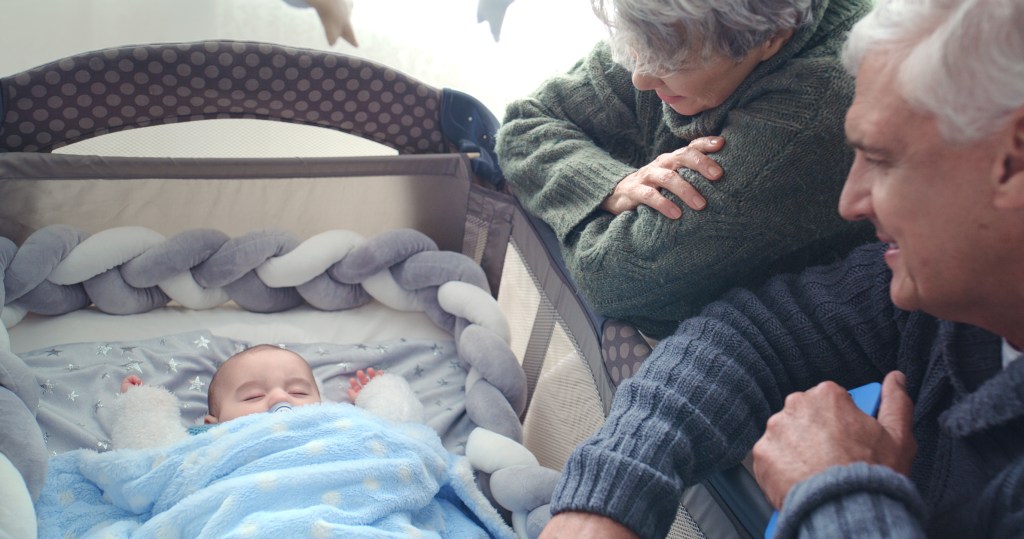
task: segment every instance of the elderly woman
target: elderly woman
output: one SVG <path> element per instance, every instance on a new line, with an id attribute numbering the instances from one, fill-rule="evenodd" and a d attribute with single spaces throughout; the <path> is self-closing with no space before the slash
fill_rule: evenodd
<path id="1" fill-rule="evenodd" d="M 669 334 L 681 320 L 733 285 L 752 285 L 777 272 L 834 260 L 870 237 L 869 226 L 842 222 L 835 209 L 852 157 L 843 135 L 843 116 L 852 99 L 853 80 L 841 67 L 837 54 L 844 35 L 869 7 L 865 0 L 593 0 L 596 13 L 608 24 L 612 35 L 564 75 L 549 80 L 531 96 L 510 104 L 498 136 L 497 152 L 511 188 L 527 209 L 553 227 L 568 267 L 591 306 L 603 316 L 627 320 L 655 339 Z"/>

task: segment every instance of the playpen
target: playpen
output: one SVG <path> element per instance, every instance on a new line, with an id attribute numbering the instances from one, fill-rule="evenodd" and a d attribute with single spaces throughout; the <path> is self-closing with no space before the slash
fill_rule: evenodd
<path id="1" fill-rule="evenodd" d="M 341 54 L 246 42 L 201 42 L 135 46 L 85 53 L 0 79 L 0 220 L 3 318 L 9 337 L 2 344 L 0 377 L 4 431 L 1 448 L 34 496 L 39 492 L 44 459 L 74 448 L 109 449 L 102 409 L 122 376 L 136 372 L 180 396 L 184 420 L 197 422 L 205 405 L 202 389 L 219 360 L 239 347 L 260 342 L 282 344 L 301 353 L 313 365 L 329 400 L 343 400 L 343 380 L 356 369 L 376 365 L 411 380 L 447 450 L 463 454 L 471 431 L 479 426 L 521 443 L 544 469 L 559 470 L 575 445 L 601 424 L 618 382 L 632 374 L 649 351 L 648 343 L 630 326 L 594 315 L 574 292 L 547 227 L 524 212 L 504 187 L 492 143 L 497 119 L 470 95 L 432 87 L 385 66 Z M 331 129 L 394 149 L 394 155 L 272 158 L 179 158 L 73 154 L 74 143 L 133 128 L 226 119 L 271 120 Z M 750 537 L 760 535 L 771 511 L 743 466 L 688 490 L 671 533 L 672 537 Z M 500 507 L 522 537 L 538 533 L 529 516 L 538 500 Z"/>

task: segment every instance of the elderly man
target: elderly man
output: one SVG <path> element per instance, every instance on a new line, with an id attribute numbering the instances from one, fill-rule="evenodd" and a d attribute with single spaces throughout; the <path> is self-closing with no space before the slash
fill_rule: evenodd
<path id="1" fill-rule="evenodd" d="M 782 510 L 776 531 L 778 537 L 1024 537 L 1024 361 L 1019 360 L 1024 340 L 1024 9 L 1020 0 L 883 0 L 852 30 L 843 54 L 846 67 L 856 75 L 856 95 L 846 119 L 846 136 L 857 153 L 838 208 L 845 218 L 872 222 L 882 243 L 858 249 L 843 263 L 776 278 L 757 291 L 735 290 L 661 342 L 642 370 L 620 387 L 606 425 L 571 456 L 552 502 L 554 516 L 541 537 L 660 537 L 669 529 L 682 489 L 703 479 L 709 472 L 737 463 L 753 447 L 755 475 L 771 502 Z M 878 420 L 859 412 L 844 389 L 884 379 Z"/>

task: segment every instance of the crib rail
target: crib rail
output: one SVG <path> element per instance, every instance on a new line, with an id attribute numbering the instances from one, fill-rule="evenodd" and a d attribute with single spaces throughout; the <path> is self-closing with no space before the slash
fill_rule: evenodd
<path id="1" fill-rule="evenodd" d="M 0 130 L 0 152 L 45 152 L 89 137 L 137 127 L 217 118 L 252 118 L 312 125 L 346 132 L 390 146 L 402 153 L 443 153 L 448 150 L 440 125 L 441 91 L 395 70 L 353 56 L 260 43 L 228 41 L 127 46 L 76 55 L 1 79 L 5 112 Z"/>

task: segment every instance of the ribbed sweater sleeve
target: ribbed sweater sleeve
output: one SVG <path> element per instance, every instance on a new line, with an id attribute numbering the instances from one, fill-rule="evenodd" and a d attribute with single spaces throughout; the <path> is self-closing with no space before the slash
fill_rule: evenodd
<path id="1" fill-rule="evenodd" d="M 884 466 L 871 466 L 865 463 L 855 463 L 850 465 L 832 467 L 794 486 L 786 497 L 774 535 L 774 539 L 841 537 L 857 538 L 861 537 L 911 539 L 927 537 L 923 525 L 926 514 L 925 505 L 913 483 L 906 477 Z"/>
<path id="2" fill-rule="evenodd" d="M 1017 459 L 990 482 L 977 502 L 976 520 L 973 529 L 979 537 L 1006 538 L 1017 538 L 1024 537 L 1024 456 Z"/>
<path id="3" fill-rule="evenodd" d="M 696 484 L 715 471 L 739 463 L 761 435 L 768 417 L 782 407 L 785 394 L 808 388 L 825 378 L 850 388 L 880 378 L 895 367 L 900 313 L 893 308 L 888 296 L 889 273 L 882 256 L 884 246 L 874 245 L 858 249 L 843 263 L 774 278 L 756 292 L 736 290 L 706 307 L 700 316 L 684 321 L 675 334 L 661 341 L 640 370 L 618 388 L 608 419 L 594 436 L 577 447 L 567 463 L 551 504 L 554 512 L 577 510 L 605 515 L 636 531 L 642 537 L 663 537 L 671 525 L 683 488 Z"/>

